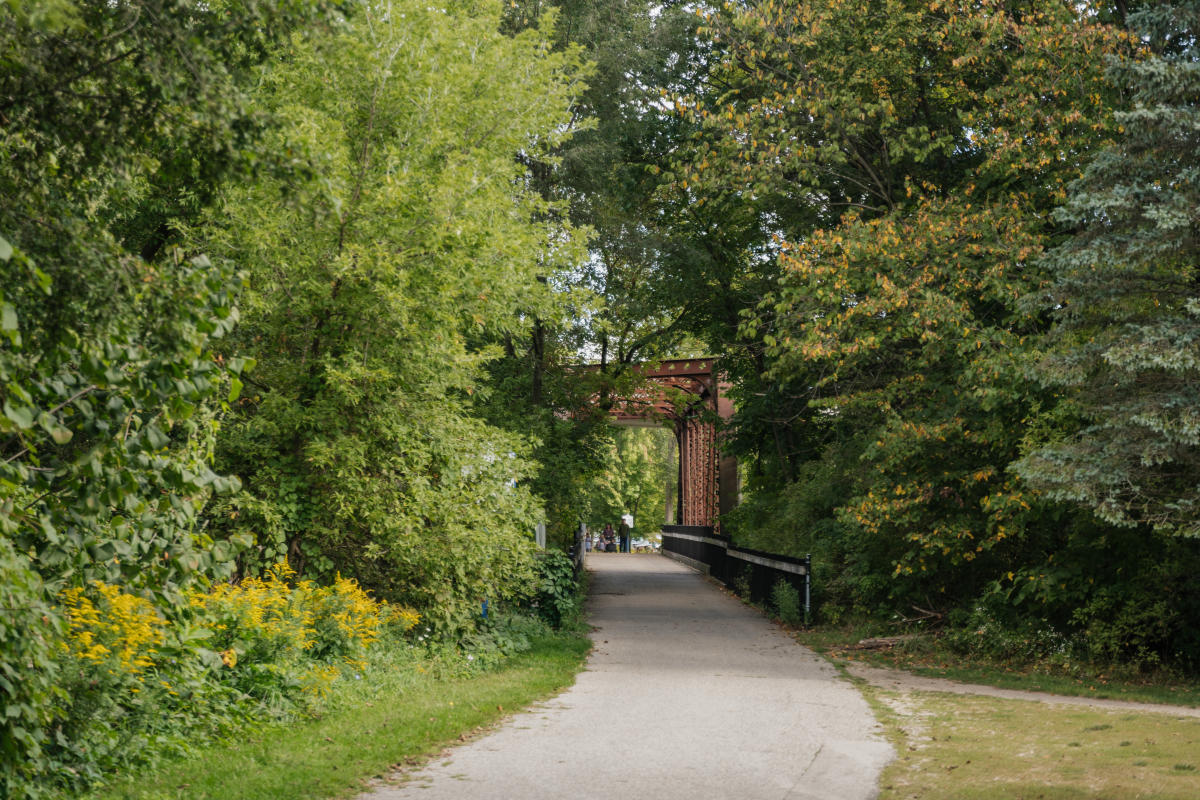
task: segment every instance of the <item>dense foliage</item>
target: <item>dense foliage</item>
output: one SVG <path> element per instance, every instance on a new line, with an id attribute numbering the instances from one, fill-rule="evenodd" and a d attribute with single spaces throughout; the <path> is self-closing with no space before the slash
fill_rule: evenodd
<path id="1" fill-rule="evenodd" d="M 213 472 L 207 458 L 215 427 L 213 416 L 238 365 L 222 364 L 212 347 L 237 321 L 232 299 L 237 279 L 200 256 L 178 248 L 177 225 L 196 213 L 221 180 L 242 173 L 255 156 L 250 143 L 261 123 L 244 89 L 273 43 L 299 25 L 318 24 L 320 7 L 316 3 L 232 2 L 213 5 L 170 0 L 132 5 L 33 0 L 5 4 L 0 20 L 0 284 L 0 542 L 6 603 L 1 663 L 0 794 L 18 797 L 27 777 L 46 767 L 51 727 L 80 699 L 65 694 L 56 642 L 63 616 L 54 594 L 96 580 L 119 583 L 167 608 L 180 607 L 182 590 L 201 576 L 227 574 L 229 555 L 197 526 L 197 515 L 211 494 L 234 486 Z"/>
<path id="2" fill-rule="evenodd" d="M 830 616 L 853 609 L 883 616 L 930 616 L 973 607 L 1009 626 L 1032 617 L 1065 634 L 1084 636 L 1097 657 L 1196 663 L 1195 592 L 1184 576 L 1200 559 L 1195 542 L 1111 528 L 1113 522 L 1188 532 L 1190 479 L 1188 285 L 1195 224 L 1191 120 L 1195 96 L 1191 6 L 1154 4 L 1127 20 L 1144 39 L 1127 35 L 1114 8 L 1064 3 L 885 2 L 868 15 L 864 3 L 830 0 L 796 6 L 770 3 L 709 14 L 707 25 L 722 51 L 714 91 L 678 98 L 679 110 L 702 126 L 675 176 L 697 204 L 738 199 L 762 221 L 764 257 L 747 268 L 771 287 L 743 310 L 740 328 L 721 339 L 738 391 L 737 443 L 751 474 L 751 501 L 727 522 L 737 535 L 763 547 L 818 554 L 818 587 Z"/>
<path id="3" fill-rule="evenodd" d="M 521 636 L 479 613 L 511 599 L 558 623 L 577 603 L 566 558 L 535 555 L 530 531 L 543 520 L 561 545 L 577 524 L 633 511 L 641 529 L 670 505 L 671 442 L 611 432 L 606 413 L 636 385 L 639 360 L 714 352 L 733 383 L 738 415 L 723 441 L 741 458 L 747 503 L 721 523 L 739 539 L 767 550 L 814 554 L 821 612 L 945 620 L 966 652 L 1033 641 L 1091 658 L 1196 669 L 1200 663 L 1196 357 L 1198 2 L 827 0 L 722 5 L 567 0 L 546 11 L 542 3 L 277 0 L 8 0 L 0 10 L 0 600 L 0 794 L 15 797 L 82 785 L 129 762 L 129 741 L 150 756 L 269 708 L 303 710 L 304 687 L 355 667 L 390 601 L 422 617 L 426 634 L 502 655 Z"/>
<path id="4" fill-rule="evenodd" d="M 735 18 L 726 36 L 736 36 L 734 77 L 747 85 L 723 107 L 697 110 L 724 134 L 706 150 L 692 180 L 702 186 L 722 167 L 748 191 L 775 191 L 807 214 L 781 220 L 777 241 L 778 287 L 744 318 L 743 333 L 760 343 L 765 379 L 779 386 L 796 411 L 780 457 L 793 462 L 828 448 L 851 447 L 864 465 L 842 508 L 843 521 L 890 551 L 899 578 L 920 573 L 921 591 L 964 589 L 960 567 L 1014 535 L 987 512 L 1028 502 L 1002 472 L 1021 440 L 1020 421 L 1037 399 L 1010 380 L 1013 354 L 1037 328 L 1037 319 L 1018 310 L 1016 301 L 1038 286 L 1039 273 L 1027 267 L 1048 231 L 1039 212 L 1051 206 L 1078 165 L 1058 153 L 1084 153 L 1103 131 L 1098 101 L 1104 89 L 1097 51 L 1106 46 L 1102 31 L 1081 27 L 1067 9 L 1030 13 L 1010 23 L 991 14 L 950 15 L 916 3 L 893 3 L 884 26 L 866 28 L 849 3 L 809 4 L 803 20 L 784 8 Z M 1046 103 L 1046 82 L 1069 86 Z M 1054 72 L 1034 67 L 1054 52 Z"/>
<path id="5" fill-rule="evenodd" d="M 484 338 L 525 330 L 531 314 L 555 315 L 559 300 L 536 280 L 543 265 L 578 261 L 578 237 L 527 183 L 522 153 L 540 154 L 569 134 L 569 104 L 581 73 L 573 50 L 551 51 L 549 17 L 517 36 L 502 34 L 499 5 L 466 3 L 442 11 L 415 5 L 240 0 L 214 3 L 29 0 L 0 9 L 0 399 L 0 561 L 6 612 L 0 626 L 0 795 L 15 797 L 85 783 L 139 758 L 160 755 L 250 715 L 256 698 L 281 697 L 300 685 L 288 666 L 300 652 L 330 680 L 345 665 L 340 652 L 306 635 L 268 652 L 219 616 L 249 596 L 281 558 L 303 573 L 293 590 L 315 599 L 352 579 L 383 597 L 410 603 L 444 635 L 469 628 L 482 599 L 529 598 L 539 590 L 529 532 L 544 512 L 526 484 L 531 441 L 482 422 L 473 404 L 490 389 L 483 366 L 500 352 Z M 295 617 L 325 626 L 316 608 Z M 162 727 L 179 705 L 179 725 Z"/>
<path id="6" fill-rule="evenodd" d="M 525 169 L 514 155 L 553 147 L 568 129 L 568 103 L 579 67 L 573 51 L 547 51 L 548 28 L 533 28 L 512 37 L 500 33 L 498 13 L 489 7 L 470 17 L 407 4 L 367 9 L 327 38 L 293 38 L 282 61 L 265 76 L 256 98 L 281 121 L 266 146 L 290 154 L 297 167 L 288 174 L 232 187 L 201 234 L 207 251 L 248 271 L 249 287 L 242 297 L 243 319 L 228 347 L 257 361 L 218 447 L 218 466 L 241 477 L 244 491 L 222 506 L 214 524 L 229 537 L 246 536 L 256 543 L 241 561 L 250 573 L 285 557 L 307 575 L 351 574 L 380 595 L 414 605 L 442 628 L 463 625 L 485 597 L 504 599 L 532 581 L 530 530 L 542 514 L 524 481 L 531 471 L 527 440 L 482 422 L 473 412 L 473 394 L 490 392 L 483 367 L 500 350 L 475 344 L 482 334 L 515 334 L 528 328 L 528 312 L 552 307 L 553 299 L 537 278 L 544 263 L 575 258 L 574 232 L 556 221 L 543 198 L 520 187 Z"/>
<path id="7" fill-rule="evenodd" d="M 347 578 L 323 588 L 310 581 L 291 582 L 287 565 L 278 565 L 264 577 L 187 593 L 188 615 L 168 621 L 148 599 L 102 582 L 64 590 L 59 598 L 66 622 L 62 643 L 63 689 L 71 700 L 57 723 L 44 760 L 28 766 L 42 770 L 41 783 L 78 790 L 127 768 L 170 755 L 185 753 L 198 741 L 277 719 L 291 719 L 318 709 L 331 684 L 343 674 L 361 671 L 379 643 L 395 648 L 420 619 L 414 611 L 379 603 Z"/>
<path id="8" fill-rule="evenodd" d="M 655 533 L 664 521 L 674 518 L 677 498 L 677 445 L 673 432 L 665 428 L 655 429 L 624 428 L 616 430 L 604 458 L 604 472 L 591 483 L 586 499 L 586 520 L 591 528 L 600 529 L 607 523 L 617 526 L 623 514 L 633 515 L 636 535 Z"/>
<path id="9" fill-rule="evenodd" d="M 500 338 L 506 356 L 491 367 L 502 402 L 483 404 L 489 419 L 502 427 L 536 437 L 534 454 L 540 468 L 530 484 L 545 506 L 551 539 L 565 546 L 578 523 L 596 519 L 596 485 L 619 479 L 612 432 L 605 421 L 613 400 L 633 390 L 638 380 L 633 365 L 669 355 L 691 342 L 686 327 L 694 308 L 679 291 L 691 289 L 691 255 L 659 193 L 670 184 L 662 172 L 678 142 L 692 126 L 660 102 L 662 87 L 680 90 L 693 84 L 702 71 L 707 44 L 696 36 L 697 20 L 685 3 L 652 3 L 645 0 L 566 0 L 552 4 L 557 12 L 555 48 L 579 47 L 591 67 L 585 86 L 571 104 L 576 133 L 546 154 L 526 154 L 535 188 L 589 235 L 588 259 L 574 264 L 548 263 L 542 276 L 566 302 L 556 314 L 541 308 L 526 335 Z M 516 0 L 505 7 L 505 30 L 517 31 L 532 25 L 547 4 L 537 0 Z M 576 370 L 582 359 L 592 368 Z"/>
<path id="10" fill-rule="evenodd" d="M 1152 53 L 1145 60 L 1113 63 L 1108 77 L 1129 99 L 1113 116 L 1121 131 L 1117 141 L 1096 155 L 1055 216 L 1078 232 L 1051 252 L 1045 262 L 1054 281 L 1037 300 L 1054 314 L 1056 324 L 1036 367 L 1038 377 L 1049 386 L 1060 387 L 1070 396 L 1052 440 L 1022 461 L 1021 474 L 1054 497 L 1084 502 L 1106 521 L 1122 525 L 1142 525 L 1191 536 L 1200 534 L 1200 498 L 1194 477 L 1200 462 L 1200 397 L 1197 393 L 1200 300 L 1196 298 L 1198 259 L 1197 221 L 1200 208 L 1200 66 L 1196 38 L 1200 31 L 1200 4 L 1183 3 L 1144 10 L 1131 21 L 1146 38 Z"/>

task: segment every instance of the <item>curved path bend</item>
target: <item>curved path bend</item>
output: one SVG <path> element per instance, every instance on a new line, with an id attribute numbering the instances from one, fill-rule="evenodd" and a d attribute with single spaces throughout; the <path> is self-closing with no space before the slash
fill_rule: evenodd
<path id="1" fill-rule="evenodd" d="M 400 786 L 380 788 L 363 800 L 602 800 L 712 800 L 869 800 L 877 795 L 877 776 L 893 755 L 863 698 L 830 665 L 780 632 L 774 625 L 688 568 L 658 555 L 590 554 L 587 566 L 593 574 L 589 612 L 595 648 L 575 685 L 557 697 L 507 721 L 493 733 L 456 748 Z"/>

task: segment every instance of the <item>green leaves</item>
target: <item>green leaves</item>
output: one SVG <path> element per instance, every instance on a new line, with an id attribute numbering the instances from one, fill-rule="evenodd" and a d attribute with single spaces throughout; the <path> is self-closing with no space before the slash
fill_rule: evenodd
<path id="1" fill-rule="evenodd" d="M 44 292 L 48 292 L 50 279 L 45 273 L 38 269 L 18 250 L 11 245 L 7 240 L 0 236 L 0 262 L 5 262 L 5 273 L 11 270 L 23 272 L 27 276 L 32 277 Z M 6 300 L 4 291 L 0 288 L 0 335 L 7 339 L 10 344 L 15 347 L 21 345 L 20 320 L 16 307 Z M 17 287 L 10 287 L 10 293 Z"/>
<path id="2" fill-rule="evenodd" d="M 1057 323 L 1046 340 L 1035 376 L 1066 394 L 1078 414 L 1067 427 L 1030 441 L 1029 453 L 1017 464 L 1023 477 L 1055 498 L 1081 502 L 1107 523 L 1147 526 L 1189 536 L 1200 536 L 1200 495 L 1191 476 L 1200 465 L 1196 385 L 1200 332 L 1195 287 L 1197 255 L 1195 222 L 1200 205 L 1196 96 L 1200 84 L 1195 67 L 1195 31 L 1200 19 L 1200 5 L 1192 1 L 1151 7 L 1130 15 L 1130 25 L 1145 38 L 1148 54 L 1114 62 L 1109 75 L 1130 99 L 1115 115 L 1121 131 L 1114 145 L 1098 153 L 1057 214 L 1060 221 L 1078 231 L 1042 259 L 1054 282 L 1030 302 L 1053 313 Z"/>
<path id="3" fill-rule="evenodd" d="M 0 332 L 7 336 L 13 344 L 19 344 L 18 332 L 18 320 L 15 308 L 6 302 L 0 305 Z"/>
<path id="4" fill-rule="evenodd" d="M 762 259 L 776 266 L 779 280 L 743 311 L 739 328 L 743 349 L 736 435 L 753 462 L 755 487 L 775 496 L 781 520 L 798 515 L 831 532 L 825 547 L 860 579 L 852 602 L 900 602 L 933 595 L 949 603 L 972 597 L 1014 553 L 1014 542 L 1044 524 L 1045 505 L 1004 471 L 1019 454 L 1027 420 L 1053 399 L 1026 377 L 1043 320 L 1021 300 L 1045 286 L 1036 258 L 1057 233 L 1046 217 L 1109 130 L 1101 53 L 1118 50 L 1114 32 L 1068 6 L 1022 2 L 999 10 L 958 4 L 952 14 L 928 3 L 890 0 L 866 15 L 864 3 L 816 2 L 797 8 L 767 4 L 710 15 L 707 26 L 721 46 L 720 76 L 726 92 L 680 97 L 681 112 L 699 123 L 702 133 L 678 171 L 690 192 L 714 199 L 740 192 L 772 210 L 772 232 L 760 244 Z M 838 464 L 839 481 L 822 474 L 826 464 Z"/>
<path id="5" fill-rule="evenodd" d="M 8 420 L 15 424 L 18 429 L 28 429 L 32 427 L 34 422 L 34 409 L 24 406 L 13 406 L 7 399 L 3 404 L 3 411 Z"/>
<path id="6" fill-rule="evenodd" d="M 59 423 L 55 417 L 45 411 L 38 415 L 38 423 L 51 437 L 54 442 L 59 445 L 63 445 L 71 440 L 73 433 L 67 428 Z"/>
<path id="7" fill-rule="evenodd" d="M 58 611 L 52 606 L 44 585 L 26 556 L 16 551 L 6 537 L 0 537 L 0 606 L 5 610 L 0 616 L 0 696 L 4 697 L 5 712 L 0 717 L 0 793 L 8 797 L 21 797 L 49 766 L 46 750 L 51 744 L 48 727 L 61 716 L 62 691 L 59 687 L 59 667 L 55 645 L 63 626 Z"/>
<path id="8" fill-rule="evenodd" d="M 48 784 L 46 749 L 75 747 L 68 726 L 50 740 L 47 727 L 64 708 L 46 638 L 25 612 L 44 614 L 42 625 L 57 625 L 57 613 L 43 594 L 94 580 L 118 583 L 171 609 L 180 603 L 182 586 L 231 573 L 232 544 L 208 553 L 212 540 L 197 528 L 197 515 L 214 493 L 237 490 L 238 481 L 214 474 L 209 463 L 220 399 L 230 394 L 229 373 L 213 347 L 238 321 L 232 297 L 242 281 L 229 266 L 175 248 L 181 230 L 195 221 L 218 181 L 255 161 L 254 138 L 265 119 L 247 103 L 243 87 L 270 46 L 303 20 L 314 20 L 315 3 L 239 0 L 216 9 L 187 0 L 153 0 L 135 5 L 34 0 L 9 4 L 0 16 L 0 87 L 5 119 L 0 135 L 0 352 L 0 584 L 16 586 L 3 618 L 19 621 L 24 629 L 0 631 L 0 682 L 33 670 L 5 692 L 21 711 L 0 721 L 0 795 L 18 797 Z"/>
<path id="9" fill-rule="evenodd" d="M 547 259 L 566 264 L 579 253 L 577 235 L 530 189 L 520 154 L 541 154 L 566 124 L 579 65 L 575 52 L 552 53 L 545 46 L 545 29 L 505 36 L 493 11 L 445 11 L 406 2 L 387 15 L 365 6 L 360 19 L 295 44 L 287 59 L 265 74 L 258 102 L 287 124 L 270 136 L 272 149 L 296 154 L 305 168 L 229 186 L 222 207 L 200 233 L 198 248 L 243 266 L 250 276 L 243 321 L 231 339 L 229 409 L 218 448 L 218 470 L 237 472 L 245 489 L 223 502 L 211 519 L 222 537 L 251 536 L 257 547 L 242 556 L 245 570 L 260 570 L 282 556 L 308 576 L 352 575 L 382 596 L 405 601 L 443 629 L 468 623 L 482 594 L 498 599 L 528 591 L 532 573 L 530 530 L 542 514 L 524 483 L 531 471 L 526 440 L 480 422 L 472 405 L 490 386 L 484 367 L 499 354 L 490 340 L 527 331 L 531 296 L 540 310 L 550 306 L 539 279 Z"/>
<path id="10" fill-rule="evenodd" d="M 583 502 L 578 510 L 579 516 L 593 526 L 603 526 L 607 521 L 615 525 L 623 514 L 633 514 L 639 532 L 653 532 L 665 516 L 665 503 L 670 499 L 674 509 L 674 500 L 670 493 L 675 491 L 677 461 L 674 433 L 667 429 L 638 429 L 619 428 L 609 431 L 612 437 L 611 445 L 603 452 L 603 471 L 588 481 Z"/>

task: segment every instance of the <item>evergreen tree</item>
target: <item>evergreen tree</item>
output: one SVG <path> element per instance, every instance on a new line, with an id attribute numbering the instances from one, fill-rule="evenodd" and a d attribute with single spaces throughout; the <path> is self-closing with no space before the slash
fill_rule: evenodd
<path id="1" fill-rule="evenodd" d="M 1043 434 L 1019 465 L 1022 476 L 1052 496 L 1083 502 L 1105 521 L 1123 525 L 1144 524 L 1186 535 L 1200 535 L 1200 320 L 1200 46 L 1200 2 L 1176 2 L 1151 5 L 1129 16 L 1130 27 L 1150 52 L 1112 63 L 1108 75 L 1128 98 L 1128 106 L 1115 115 L 1121 131 L 1117 142 L 1095 158 L 1056 217 L 1076 232 L 1045 259 L 1055 284 L 1036 299 L 1052 310 L 1056 323 L 1036 372 L 1041 381 L 1062 391 L 1067 398 L 1049 435 Z"/>

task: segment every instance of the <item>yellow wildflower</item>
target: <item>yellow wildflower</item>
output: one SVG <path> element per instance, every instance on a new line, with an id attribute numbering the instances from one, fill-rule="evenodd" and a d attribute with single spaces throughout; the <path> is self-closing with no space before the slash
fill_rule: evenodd
<path id="1" fill-rule="evenodd" d="M 144 598 L 123 592 L 121 588 L 97 580 L 92 582 L 92 598 L 85 594 L 85 589 L 77 587 L 64 590 L 60 595 L 68 625 L 65 648 L 80 660 L 99 662 L 115 655 L 123 672 L 136 674 L 153 665 L 157 645 L 162 644 L 165 622 L 151 603 Z"/>

